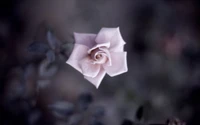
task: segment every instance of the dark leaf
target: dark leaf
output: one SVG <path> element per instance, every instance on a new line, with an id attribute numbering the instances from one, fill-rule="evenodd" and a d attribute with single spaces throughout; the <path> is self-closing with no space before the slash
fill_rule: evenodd
<path id="1" fill-rule="evenodd" d="M 50 80 L 38 80 L 37 83 L 37 92 L 41 91 L 40 90 L 40 89 L 44 89 L 46 87 L 50 84 Z"/>
<path id="2" fill-rule="evenodd" d="M 93 119 L 94 120 L 90 121 L 89 125 L 104 125 L 103 122 L 99 121 L 101 120 Z"/>
<path id="3" fill-rule="evenodd" d="M 93 114 L 94 117 L 98 118 L 102 118 L 105 114 L 105 108 L 102 106 L 98 106 L 96 107 L 95 108 Z"/>
<path id="4" fill-rule="evenodd" d="M 30 52 L 37 53 L 46 53 L 48 51 L 49 47 L 47 44 L 39 42 L 35 42 L 31 44 L 30 44 L 28 48 L 29 53 Z"/>
<path id="5" fill-rule="evenodd" d="M 89 105 L 89 104 L 93 102 L 93 98 L 91 94 L 89 93 L 83 93 L 79 96 L 78 101 L 78 103 L 80 110 L 87 110 Z"/>
<path id="6" fill-rule="evenodd" d="M 135 125 L 132 123 L 134 122 L 128 119 L 124 119 L 121 125 Z"/>
<path id="7" fill-rule="evenodd" d="M 49 44 L 49 45 L 51 48 L 51 49 L 55 50 L 59 50 L 61 45 L 61 43 L 55 35 L 49 30 L 47 33 L 47 40 Z"/>
<path id="8" fill-rule="evenodd" d="M 51 64 L 48 60 L 44 60 L 40 65 L 39 70 L 39 76 L 44 77 L 50 77 L 54 75 L 57 71 L 58 70 L 57 66 L 53 65 L 49 65 Z"/>
<path id="9" fill-rule="evenodd" d="M 145 107 L 141 106 L 137 109 L 136 114 L 136 116 L 135 114 L 136 119 L 140 121 L 141 120 L 143 116 L 144 108 Z"/>
<path id="10" fill-rule="evenodd" d="M 55 58 L 55 53 L 51 50 L 49 50 L 46 54 L 47 58 L 49 62 L 54 62 L 56 57 Z"/>
<path id="11" fill-rule="evenodd" d="M 59 101 L 61 102 L 57 102 L 48 106 L 49 108 L 52 112 L 54 116 L 60 118 L 64 118 L 68 117 L 73 114 L 74 110 L 74 105 L 72 103 L 64 101 Z"/>
<path id="12" fill-rule="evenodd" d="M 67 125 L 79 125 L 82 119 L 82 116 L 79 114 L 74 114 L 76 115 L 72 115 L 69 120 Z"/>
<path id="13" fill-rule="evenodd" d="M 70 42 L 72 43 L 69 42 L 67 43 L 62 45 L 61 48 L 61 54 L 65 55 L 66 56 L 70 56 L 71 53 L 73 49 L 74 45 L 74 43 Z"/>

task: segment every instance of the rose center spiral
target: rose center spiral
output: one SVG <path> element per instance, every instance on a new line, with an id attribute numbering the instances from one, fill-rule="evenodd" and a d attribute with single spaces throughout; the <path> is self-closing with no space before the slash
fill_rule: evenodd
<path id="1" fill-rule="evenodd" d="M 102 64 L 106 62 L 107 61 L 107 57 L 106 52 L 105 52 L 102 50 L 98 48 L 97 48 L 93 50 L 92 50 L 90 54 L 91 59 L 93 60 L 94 64 Z"/>

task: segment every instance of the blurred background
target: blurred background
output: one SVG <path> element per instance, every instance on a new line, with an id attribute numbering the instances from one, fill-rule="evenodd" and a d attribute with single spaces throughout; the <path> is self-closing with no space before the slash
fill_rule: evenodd
<path id="1" fill-rule="evenodd" d="M 200 40 L 199 36 L 200 30 L 200 2 L 196 0 L 1 0 L 0 3 L 0 108 L 0 125 L 89 125 L 133 125 L 132 122 L 144 124 L 158 123 L 164 124 L 167 119 L 176 118 L 180 119 L 190 125 L 199 125 L 200 101 Z M 128 53 L 128 64 L 129 72 L 112 78 L 107 75 L 103 80 L 98 90 L 90 83 L 77 71 L 65 63 L 69 56 L 73 48 L 74 39 L 73 32 L 96 33 L 103 27 L 118 27 L 119 25 L 122 36 L 126 42 L 125 49 Z M 47 34 L 51 35 L 51 39 L 47 38 Z"/>

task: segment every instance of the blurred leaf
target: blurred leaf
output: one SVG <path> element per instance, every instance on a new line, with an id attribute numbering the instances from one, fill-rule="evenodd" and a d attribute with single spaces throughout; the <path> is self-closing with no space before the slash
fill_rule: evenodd
<path id="1" fill-rule="evenodd" d="M 144 106 L 140 106 L 137 110 L 136 113 L 135 118 L 136 116 L 136 119 L 140 121 L 142 119 L 144 110 Z"/>
<path id="2" fill-rule="evenodd" d="M 89 104 L 93 102 L 93 95 L 92 97 L 91 93 L 84 93 L 80 94 L 80 95 L 78 99 L 78 103 L 80 110 L 82 110 L 83 111 L 88 109 Z"/>
<path id="3" fill-rule="evenodd" d="M 71 43 L 66 43 L 61 46 L 61 53 L 65 55 L 65 56 L 69 56 L 71 53 L 73 49 L 74 45 L 74 43 L 70 42 Z"/>
<path id="4" fill-rule="evenodd" d="M 49 85 L 50 84 L 50 80 L 38 80 L 37 85 L 37 90 L 39 93 L 39 89 L 43 89 Z"/>
<path id="5" fill-rule="evenodd" d="M 70 117 L 67 125 L 79 125 L 82 119 L 83 118 L 81 114 L 77 114 L 73 115 Z"/>
<path id="6" fill-rule="evenodd" d="M 29 52 L 38 53 L 46 53 L 48 51 L 49 47 L 47 44 L 39 42 L 33 42 L 33 43 L 29 45 L 28 50 Z"/>
<path id="7" fill-rule="evenodd" d="M 90 125 L 104 125 L 104 123 L 97 119 L 92 119 L 89 124 Z"/>
<path id="8" fill-rule="evenodd" d="M 54 75 L 57 71 L 58 70 L 57 66 L 53 65 L 51 65 L 51 63 L 47 60 L 46 60 L 42 61 L 42 63 L 40 64 L 39 71 L 39 75 L 42 77 L 50 77 Z"/>
<path id="9" fill-rule="evenodd" d="M 55 53 L 51 50 L 49 50 L 46 54 L 47 58 L 49 62 L 54 62 L 56 57 L 55 58 Z"/>
<path id="10" fill-rule="evenodd" d="M 64 118 L 68 117 L 73 114 L 74 110 L 74 105 L 72 103 L 64 101 L 59 101 L 61 102 L 57 102 L 48 106 L 48 107 L 52 112 L 54 116 L 60 118 Z"/>
<path id="11" fill-rule="evenodd" d="M 23 97 L 25 92 L 26 87 L 25 84 L 21 83 L 20 79 L 21 80 L 22 79 L 10 78 L 9 82 L 8 80 L 6 87 L 5 85 L 5 95 L 3 96 L 7 97 L 4 99 L 9 100 L 15 100 L 15 99 Z"/>
<path id="12" fill-rule="evenodd" d="M 49 44 L 49 46 L 52 48 L 50 49 L 56 50 L 60 50 L 61 43 L 59 39 L 58 41 L 58 38 L 49 30 L 47 33 L 47 40 Z"/>
<path id="13" fill-rule="evenodd" d="M 35 110 L 31 111 L 31 112 L 28 117 L 28 121 L 29 125 L 36 125 L 40 118 L 41 118 L 42 114 L 39 110 Z"/>
<path id="14" fill-rule="evenodd" d="M 124 119 L 121 125 L 135 125 L 132 123 L 134 122 L 128 119 Z"/>
<path id="15" fill-rule="evenodd" d="M 93 116 L 97 118 L 102 118 L 105 114 L 105 108 L 102 106 L 98 106 L 94 108 L 96 109 L 93 110 Z"/>

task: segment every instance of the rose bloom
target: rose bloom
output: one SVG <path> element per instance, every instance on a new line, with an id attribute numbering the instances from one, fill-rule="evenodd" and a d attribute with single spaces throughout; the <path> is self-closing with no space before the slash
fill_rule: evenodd
<path id="1" fill-rule="evenodd" d="M 85 79 L 89 81 L 98 88 L 102 80 L 106 73 L 110 76 L 112 77 L 123 73 L 128 71 L 127 64 L 127 52 L 124 52 L 124 48 L 125 42 L 122 37 L 120 33 L 119 28 L 102 28 L 98 34 L 75 33 L 74 34 L 75 40 L 75 44 L 72 52 L 69 58 L 66 63 L 67 63 L 83 74 Z"/>

